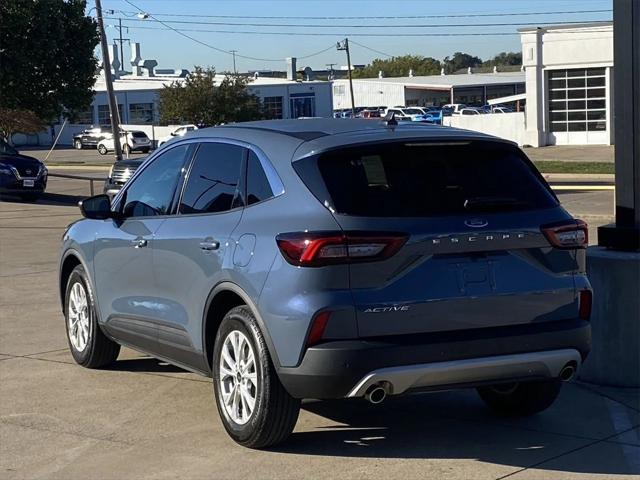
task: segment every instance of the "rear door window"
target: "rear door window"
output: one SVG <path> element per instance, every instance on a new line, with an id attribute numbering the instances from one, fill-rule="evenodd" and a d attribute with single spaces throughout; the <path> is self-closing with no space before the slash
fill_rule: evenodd
<path id="1" fill-rule="evenodd" d="M 554 207 L 558 202 L 533 167 L 516 148 L 504 144 L 477 141 L 473 142 L 413 143 L 389 143 L 352 147 L 327 152 L 319 156 L 294 162 L 294 167 L 311 190 L 321 202 L 329 201 L 336 213 L 372 217 L 417 217 L 468 214 L 472 212 L 494 212 L 539 209 Z"/>
<path id="2" fill-rule="evenodd" d="M 220 143 L 201 143 L 196 153 L 187 179 L 180 206 L 180 213 L 184 214 L 224 212 L 243 205 L 240 185 L 241 171 L 246 150 L 245 148 L 235 145 Z"/>
<path id="3" fill-rule="evenodd" d="M 255 153 L 251 151 L 249 153 L 247 169 L 247 205 L 249 205 L 263 201 L 273 197 L 273 191 L 259 159 Z"/>

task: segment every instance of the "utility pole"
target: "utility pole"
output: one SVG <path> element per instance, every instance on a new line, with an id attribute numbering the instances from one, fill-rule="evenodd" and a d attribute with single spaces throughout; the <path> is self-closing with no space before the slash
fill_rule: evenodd
<path id="1" fill-rule="evenodd" d="M 337 64 L 333 63 L 328 63 L 330 64 L 325 64 L 328 68 L 328 78 L 329 80 L 333 80 L 334 75 L 334 71 L 333 66 Z"/>
<path id="2" fill-rule="evenodd" d="M 352 76 L 350 54 L 348 38 L 344 38 L 346 39 L 341 42 L 337 42 L 337 50 L 346 50 L 347 59 L 348 75 L 350 91 L 351 100 L 352 118 L 355 118 L 355 102 L 353 90 Z"/>
<path id="3" fill-rule="evenodd" d="M 123 38 L 122 35 L 122 18 L 118 18 L 119 38 L 114 39 L 114 40 L 119 42 L 120 46 L 120 58 L 123 72 L 124 71 L 125 59 L 124 61 L 123 45 L 124 41 L 130 41 L 130 39 L 128 38 Z"/>
<path id="4" fill-rule="evenodd" d="M 97 21 L 100 37 L 103 61 L 103 66 L 109 104 L 110 117 L 113 135 L 116 162 L 122 160 L 122 151 L 120 141 L 120 130 L 118 118 L 117 105 L 114 93 L 112 76 L 107 42 L 102 15 L 101 0 L 95 0 Z"/>
<path id="5" fill-rule="evenodd" d="M 236 56 L 237 50 L 230 50 L 230 53 L 232 53 L 233 59 L 233 68 L 234 74 L 237 74 L 236 63 Z"/>

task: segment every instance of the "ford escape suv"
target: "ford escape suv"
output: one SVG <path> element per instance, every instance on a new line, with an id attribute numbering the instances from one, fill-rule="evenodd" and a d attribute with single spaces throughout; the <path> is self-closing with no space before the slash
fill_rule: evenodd
<path id="1" fill-rule="evenodd" d="M 530 415 L 548 408 L 559 393 L 561 381 L 571 379 L 590 350 L 591 287 L 585 275 L 586 224 L 569 216 L 533 165 L 514 144 L 478 133 L 436 126 L 355 119 L 309 119 L 251 122 L 199 130 L 166 145 L 150 156 L 112 200 L 102 194 L 80 202 L 84 219 L 71 225 L 63 235 L 59 283 L 70 350 L 77 364 L 96 369 L 115 361 L 122 344 L 213 379 L 214 395 L 225 429 L 236 442 L 252 448 L 268 447 L 285 439 L 295 426 L 301 399 L 364 398 L 374 403 L 408 391 L 475 387 L 488 406 L 503 414 Z"/>

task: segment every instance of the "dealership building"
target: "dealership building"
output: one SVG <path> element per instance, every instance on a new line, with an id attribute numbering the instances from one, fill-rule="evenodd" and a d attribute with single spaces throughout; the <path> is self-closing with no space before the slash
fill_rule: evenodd
<path id="1" fill-rule="evenodd" d="M 602 22 L 577 25 L 546 26 L 520 29 L 526 86 L 525 143 L 535 146 L 577 144 L 614 144 L 613 125 L 613 22 Z M 625 96 L 625 91 L 617 93 Z"/>
<path id="2" fill-rule="evenodd" d="M 484 105 L 493 98 L 510 96 L 523 93 L 525 89 L 525 72 L 512 72 L 474 73 L 470 69 L 467 73 L 442 75 L 415 76 L 384 78 L 381 71 L 379 78 L 353 79 L 353 88 L 356 107 L 393 106 L 438 106 L 451 103 L 463 103 L 469 105 Z M 333 85 L 333 104 L 335 109 L 351 108 L 351 98 L 348 80 L 334 80 Z"/>

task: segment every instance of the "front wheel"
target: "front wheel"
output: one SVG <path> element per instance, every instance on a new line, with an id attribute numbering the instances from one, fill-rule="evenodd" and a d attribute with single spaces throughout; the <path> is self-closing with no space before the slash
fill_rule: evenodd
<path id="1" fill-rule="evenodd" d="M 481 387 L 477 389 L 479 395 L 484 402 L 493 410 L 501 415 L 516 416 L 530 416 L 545 410 L 551 406 L 558 396 L 561 389 L 561 382 L 558 378 L 553 380 L 527 382 Z"/>
<path id="2" fill-rule="evenodd" d="M 118 357 L 120 346 L 105 336 L 98 326 L 94 300 L 86 272 L 82 266 L 78 265 L 74 269 L 69 277 L 66 288 L 65 301 L 65 316 L 66 330 L 69 347 L 74 360 L 79 364 L 87 368 L 98 368 L 114 362 Z"/>
<path id="3" fill-rule="evenodd" d="M 108 152 L 108 150 L 105 145 L 98 145 L 97 149 L 99 154 L 102 155 L 106 155 Z"/>
<path id="4" fill-rule="evenodd" d="M 83 148 L 83 146 L 81 140 L 80 141 L 79 139 L 74 141 L 74 145 L 75 149 L 79 150 Z"/>
<path id="5" fill-rule="evenodd" d="M 216 336 L 213 355 L 213 381 L 217 407 L 224 426 L 231 438 L 239 444 L 251 448 L 265 448 L 284 441 L 292 432 L 298 417 L 301 401 L 291 397 L 282 385 L 272 364 L 264 338 L 252 313 L 246 306 L 240 306 L 229 311 L 223 320 Z"/>

